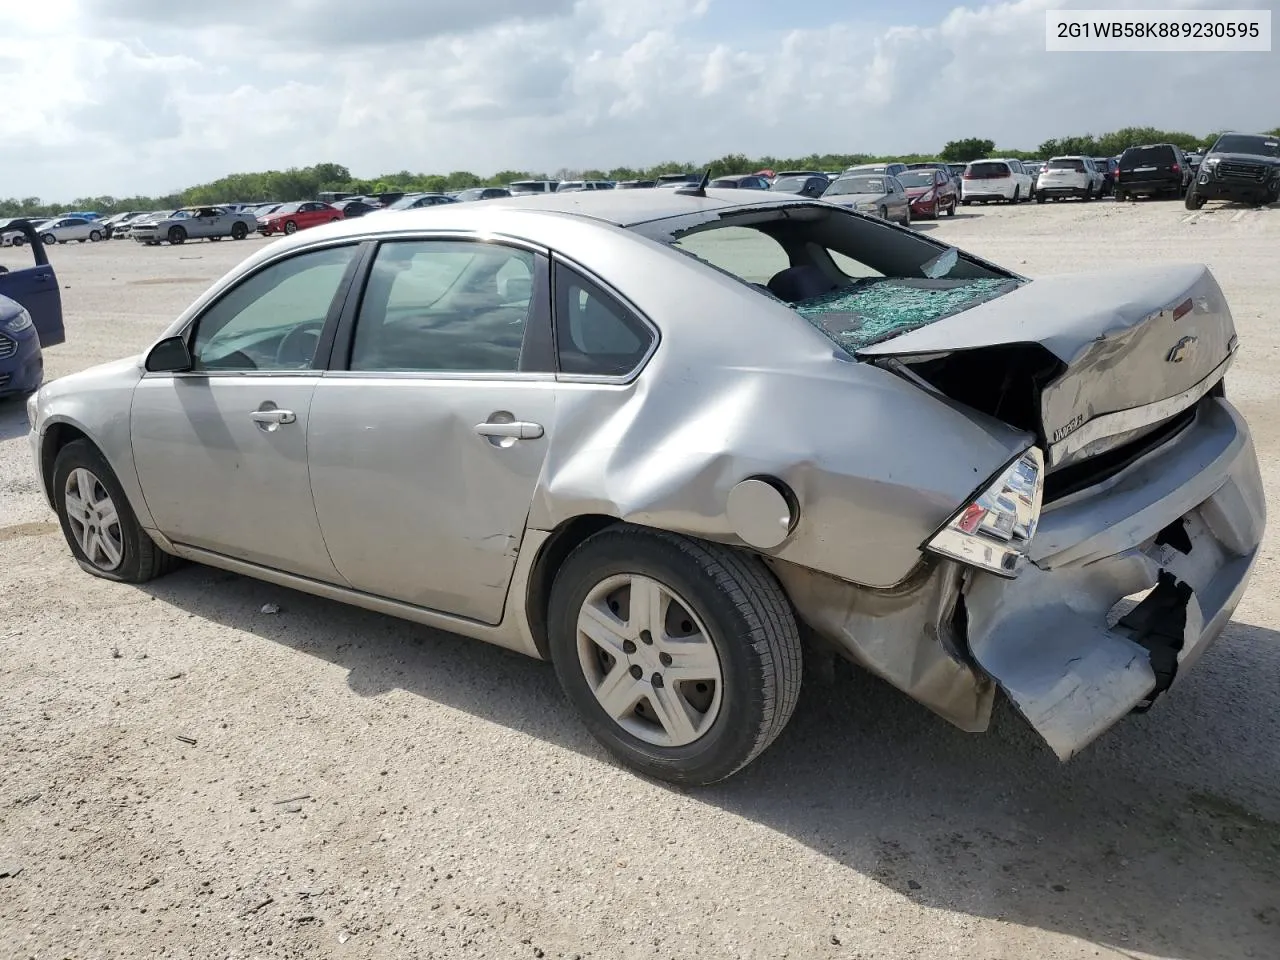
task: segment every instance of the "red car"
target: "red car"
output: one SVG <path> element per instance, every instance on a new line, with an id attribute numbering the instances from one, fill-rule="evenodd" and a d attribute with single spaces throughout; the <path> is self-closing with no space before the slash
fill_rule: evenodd
<path id="1" fill-rule="evenodd" d="M 258 232 L 265 236 L 275 233 L 293 234 L 298 230 L 344 219 L 343 211 L 324 202 L 314 201 L 285 203 L 259 221 Z"/>
<path id="2" fill-rule="evenodd" d="M 948 174 L 937 168 L 921 168 L 908 170 L 898 174 L 897 178 L 904 188 L 908 198 L 912 217 L 935 218 L 944 214 L 955 215 L 958 199 L 954 181 Z"/>

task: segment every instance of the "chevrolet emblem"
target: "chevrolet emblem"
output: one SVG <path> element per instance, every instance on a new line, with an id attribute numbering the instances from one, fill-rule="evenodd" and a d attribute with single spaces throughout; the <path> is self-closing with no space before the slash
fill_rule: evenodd
<path id="1" fill-rule="evenodd" d="M 1166 358 L 1167 362 L 1176 363 L 1180 363 L 1186 360 L 1193 358 L 1197 350 L 1196 346 L 1197 338 L 1193 336 L 1185 336 L 1178 341 L 1169 352 Z"/>

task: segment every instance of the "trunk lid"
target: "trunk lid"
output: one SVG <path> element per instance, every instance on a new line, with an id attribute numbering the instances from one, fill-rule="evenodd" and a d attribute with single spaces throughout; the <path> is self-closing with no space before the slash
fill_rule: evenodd
<path id="1" fill-rule="evenodd" d="M 1234 325 L 1221 289 L 1207 267 L 1199 264 L 1175 264 L 1090 274 L 1063 275 L 1037 279 L 965 311 L 857 351 L 858 357 L 891 366 L 898 362 L 948 396 L 1038 435 L 1051 469 L 1089 458 L 1147 435 L 1197 402 L 1222 377 L 1236 344 Z"/>

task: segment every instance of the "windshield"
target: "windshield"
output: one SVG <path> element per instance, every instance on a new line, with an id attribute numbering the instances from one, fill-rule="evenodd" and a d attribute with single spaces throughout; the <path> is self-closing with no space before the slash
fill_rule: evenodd
<path id="1" fill-rule="evenodd" d="M 857 176 L 837 180 L 824 192 L 824 197 L 829 196 L 857 194 L 885 194 L 885 182 L 883 178 L 879 177 Z"/>
<path id="2" fill-rule="evenodd" d="M 933 186 L 935 180 L 934 170 L 931 168 L 927 170 L 910 170 L 899 174 L 898 179 L 904 187 Z"/>
<path id="3" fill-rule="evenodd" d="M 1280 137 L 1269 137 L 1231 134 L 1220 137 L 1211 150 L 1216 153 L 1235 153 L 1268 156 L 1274 158 L 1280 158 Z"/>

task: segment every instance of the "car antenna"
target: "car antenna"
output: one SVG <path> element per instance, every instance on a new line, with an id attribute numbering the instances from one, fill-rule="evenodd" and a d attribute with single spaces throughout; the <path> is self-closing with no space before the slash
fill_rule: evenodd
<path id="1" fill-rule="evenodd" d="M 701 197 L 706 197 L 706 188 L 710 180 L 711 174 L 709 167 L 704 173 L 699 183 L 695 186 L 688 185 L 675 190 L 678 194 Z"/>

